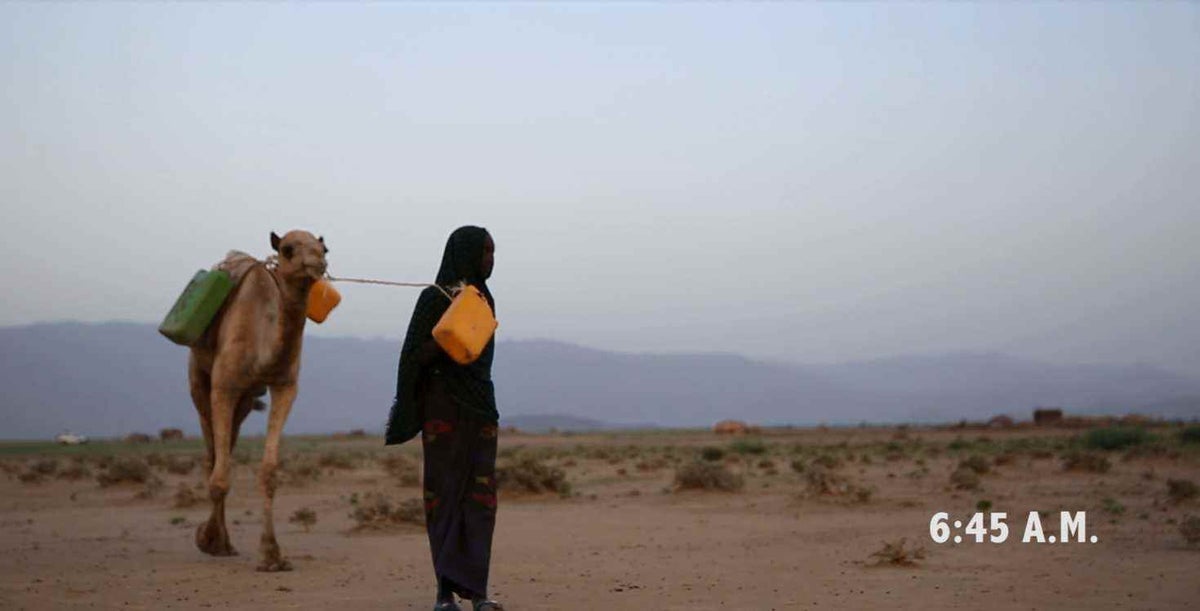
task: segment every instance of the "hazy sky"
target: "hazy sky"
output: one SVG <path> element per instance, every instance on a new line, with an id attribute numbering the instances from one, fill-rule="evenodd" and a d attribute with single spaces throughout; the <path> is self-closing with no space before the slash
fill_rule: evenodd
<path id="1" fill-rule="evenodd" d="M 4 222 L 2 325 L 69 319 L 159 321 L 195 270 L 209 267 L 231 248 L 268 255 L 268 232 L 302 227 L 325 236 L 334 274 L 414 281 L 432 279 L 448 231 L 467 223 L 488 226 L 498 244 L 494 278 L 501 338 L 549 338 L 626 351 L 726 351 L 766 358 L 816 362 L 959 350 L 994 350 L 1057 361 L 1145 361 L 1200 375 L 1200 4 L 1186 3 L 856 4 L 226 4 L 0 4 L 0 204 Z M 344 304 L 314 334 L 400 337 L 415 299 L 414 290 L 343 285 Z"/>

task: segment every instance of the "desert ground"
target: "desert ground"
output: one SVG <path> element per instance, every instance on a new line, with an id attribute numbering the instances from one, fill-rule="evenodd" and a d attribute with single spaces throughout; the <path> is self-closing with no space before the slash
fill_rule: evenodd
<path id="1" fill-rule="evenodd" d="M 1200 535 L 1200 426 L 1165 425 L 1095 429 L 943 427 L 769 429 L 734 437 L 701 430 L 537 435 L 504 431 L 500 443 L 500 505 L 493 554 L 491 593 L 513 611 L 528 609 L 1194 609 L 1200 597 Z M 200 441 L 96 441 L 80 446 L 14 442 L 0 443 L 0 608 L 187 608 L 418 609 L 432 607 L 433 581 L 419 504 L 420 444 L 385 448 L 377 436 L 286 437 L 285 474 L 275 509 L 280 544 L 295 569 L 286 573 L 256 572 L 261 500 L 255 481 L 261 438 L 240 441 L 228 514 L 238 557 L 208 557 L 194 548 L 193 531 L 208 515 Z M 933 542 L 930 519 L 941 510 L 966 523 L 976 511 L 1006 512 L 1011 533 L 1005 543 Z M 1058 534 L 1060 510 L 1085 511 L 1087 534 L 1098 542 L 1022 543 L 1029 512 L 1042 512 L 1045 535 Z"/>

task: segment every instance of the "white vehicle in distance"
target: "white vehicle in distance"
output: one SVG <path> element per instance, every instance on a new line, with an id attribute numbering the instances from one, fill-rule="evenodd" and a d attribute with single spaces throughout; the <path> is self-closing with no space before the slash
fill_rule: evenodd
<path id="1" fill-rule="evenodd" d="M 87 443 L 88 439 L 86 436 L 80 435 L 70 432 L 65 432 L 55 436 L 55 442 L 62 445 L 78 445 Z"/>

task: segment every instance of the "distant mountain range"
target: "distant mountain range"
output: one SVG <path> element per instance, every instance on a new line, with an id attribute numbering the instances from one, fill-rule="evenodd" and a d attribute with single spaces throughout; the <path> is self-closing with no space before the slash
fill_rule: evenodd
<path id="1" fill-rule="evenodd" d="M 529 429 L 586 430 L 620 426 L 706 427 L 720 419 L 735 418 L 759 424 L 849 424 L 865 421 L 882 423 L 981 420 L 1002 413 L 1026 419 L 1034 406 L 1058 406 L 1080 413 L 1142 413 L 1182 419 L 1200 418 L 1200 381 L 1145 365 L 1052 365 L 1002 355 L 973 353 L 902 357 L 834 365 L 795 365 L 764 362 L 726 354 L 633 354 L 609 352 L 551 341 L 509 341 L 498 344 L 494 374 L 503 424 Z M 194 435 L 199 429 L 187 390 L 186 350 L 163 339 L 153 325 L 126 323 L 53 323 L 0 329 L 0 439 L 45 438 L 68 429 L 99 438 L 177 426 Z M 380 432 L 394 391 L 398 340 L 305 337 L 300 394 L 287 427 L 289 433 L 314 433 L 363 429 Z M 266 424 L 262 416 L 250 416 L 248 434 L 260 432 Z"/>

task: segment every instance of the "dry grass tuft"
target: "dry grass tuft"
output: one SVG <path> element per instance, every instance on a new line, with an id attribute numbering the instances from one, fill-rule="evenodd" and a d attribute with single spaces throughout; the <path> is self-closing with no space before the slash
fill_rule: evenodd
<path id="1" fill-rule="evenodd" d="M 385 454 L 379 459 L 379 463 L 387 473 L 398 481 L 400 485 L 408 487 L 419 485 L 420 481 L 417 465 L 405 455 L 393 452 Z"/>
<path id="2" fill-rule="evenodd" d="M 405 526 L 420 526 L 424 524 L 425 514 L 424 504 L 420 499 L 412 498 L 396 502 L 386 495 L 378 492 L 370 492 L 360 498 L 357 494 L 351 496 L 350 503 L 354 506 L 350 516 L 356 523 L 354 531 L 368 531 L 387 530 Z"/>
<path id="3" fill-rule="evenodd" d="M 1111 461 L 1101 453 L 1074 450 L 1063 455 L 1062 464 L 1065 471 L 1072 471 L 1098 473 L 1107 473 L 1111 468 Z"/>
<path id="4" fill-rule="evenodd" d="M 1181 534 L 1189 545 L 1194 545 L 1200 542 L 1200 517 L 1194 516 L 1188 516 L 1180 521 L 1179 528 Z"/>
<path id="5" fill-rule="evenodd" d="M 304 507 L 296 510 L 289 518 L 289 523 L 296 524 L 302 527 L 306 533 L 311 531 L 311 527 L 317 523 L 317 515 L 315 511 L 308 507 Z"/>
<path id="6" fill-rule="evenodd" d="M 846 478 L 823 466 L 814 463 L 805 473 L 806 482 L 808 493 L 816 495 L 839 496 L 850 491 L 850 486 Z"/>
<path id="7" fill-rule="evenodd" d="M 127 483 L 145 484 L 151 480 L 152 474 L 149 466 L 143 459 L 136 457 L 120 457 L 110 463 L 105 471 L 96 476 L 98 483 L 104 487 Z"/>
<path id="8" fill-rule="evenodd" d="M 953 472 L 950 477 L 950 482 L 957 490 L 978 490 L 980 487 L 981 480 L 978 474 L 970 468 L 960 467 Z"/>
<path id="9" fill-rule="evenodd" d="M 496 470 L 496 479 L 498 488 L 511 491 L 535 494 L 545 492 L 555 492 L 565 496 L 570 493 L 571 489 L 570 483 L 565 479 L 565 474 L 562 469 L 550 466 L 531 456 L 527 456 L 510 463 L 498 466 Z"/>
<path id="10" fill-rule="evenodd" d="M 906 547 L 906 538 L 902 538 L 895 542 L 884 542 L 883 547 L 870 555 L 876 559 L 876 566 L 898 566 L 902 567 L 915 566 L 918 560 L 925 559 L 925 549 L 920 546 Z"/>
<path id="11" fill-rule="evenodd" d="M 196 457 L 186 456 L 168 455 L 163 461 L 162 467 L 170 474 L 179 475 L 188 475 L 193 471 L 197 463 Z"/>
<path id="12" fill-rule="evenodd" d="M 960 461 L 958 469 L 968 469 L 979 475 L 987 474 L 991 469 L 991 464 L 983 455 L 974 454 Z"/>
<path id="13" fill-rule="evenodd" d="M 203 501 L 202 497 L 196 493 L 194 489 L 185 483 L 180 483 L 173 497 L 173 507 L 178 509 L 189 508 L 199 504 Z"/>
<path id="14" fill-rule="evenodd" d="M 704 461 L 694 461 L 676 469 L 674 484 L 679 489 L 693 489 L 726 491 L 730 492 L 740 490 L 744 487 L 744 477 L 734 473 L 723 465 Z"/>
<path id="15" fill-rule="evenodd" d="M 76 459 L 71 461 L 66 465 L 58 470 L 57 475 L 59 479 L 74 481 L 91 477 L 91 471 L 83 460 Z"/>
<path id="16" fill-rule="evenodd" d="M 1200 495 L 1200 488 L 1193 482 L 1189 480 L 1177 479 L 1167 479 L 1168 493 L 1168 497 L 1171 502 L 1178 504 L 1196 498 Z"/>

